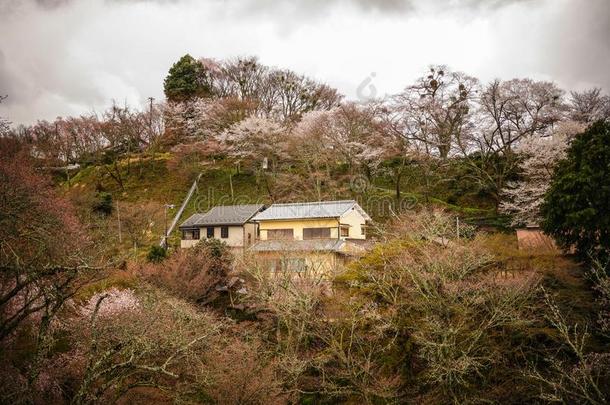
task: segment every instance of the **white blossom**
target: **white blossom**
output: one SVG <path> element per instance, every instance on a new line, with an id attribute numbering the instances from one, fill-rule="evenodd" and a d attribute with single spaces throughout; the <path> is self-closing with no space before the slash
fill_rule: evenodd
<path id="1" fill-rule="evenodd" d="M 116 288 L 109 289 L 110 290 L 94 294 L 80 309 L 80 314 L 85 317 L 91 317 L 98 302 L 101 297 L 105 296 L 100 305 L 98 311 L 97 316 L 102 317 L 112 317 L 124 312 L 137 311 L 140 307 L 140 303 L 133 290 L 129 289 L 120 290 Z"/>
<path id="2" fill-rule="evenodd" d="M 507 188 L 503 190 L 503 201 L 500 206 L 501 211 L 513 215 L 512 224 L 516 226 L 523 225 L 537 225 L 540 221 L 540 207 L 544 199 L 544 196 L 550 185 L 556 163 L 563 158 L 570 139 L 584 129 L 584 125 L 571 121 L 561 123 L 551 136 L 545 137 L 530 137 L 525 139 L 515 148 L 515 152 L 522 154 L 524 158 L 520 165 L 522 180 L 507 183 Z"/>

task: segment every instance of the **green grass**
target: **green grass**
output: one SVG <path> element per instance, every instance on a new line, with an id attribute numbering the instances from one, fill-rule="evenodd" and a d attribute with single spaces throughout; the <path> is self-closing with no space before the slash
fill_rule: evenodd
<path id="1" fill-rule="evenodd" d="M 237 173 L 234 165 L 224 160 L 208 161 L 200 161 L 176 164 L 171 153 L 160 153 L 153 155 L 134 155 L 119 162 L 120 174 L 123 184 L 123 188 L 109 173 L 115 169 L 111 165 L 88 166 L 83 168 L 67 182 L 62 183 L 64 188 L 74 191 L 93 194 L 97 191 L 110 192 L 114 201 L 139 204 L 149 202 L 164 204 L 174 204 L 177 208 L 168 212 L 168 223 L 172 219 L 198 174 L 202 173 L 195 195 L 191 199 L 179 221 L 180 224 L 195 212 L 204 212 L 216 205 L 259 203 L 269 204 L 271 201 L 264 186 L 256 174 L 244 171 Z M 424 206 L 433 206 L 455 213 L 470 223 L 504 227 L 506 223 L 484 204 L 469 206 L 448 203 L 438 195 L 423 195 L 421 186 L 411 177 L 403 180 L 400 206 L 409 209 Z M 352 192 L 349 186 L 350 176 L 338 173 L 340 185 L 333 197 L 337 199 L 357 199 L 376 221 L 383 222 L 398 212 L 393 186 L 390 179 L 382 176 L 374 178 L 373 184 L 362 195 Z M 177 228 L 169 238 L 170 245 L 177 246 L 181 238 Z M 155 235 L 150 242 L 155 243 L 154 239 L 160 239 L 164 224 L 158 223 L 154 229 Z M 148 250 L 148 246 L 143 246 L 135 252 L 135 257 L 142 260 Z"/>

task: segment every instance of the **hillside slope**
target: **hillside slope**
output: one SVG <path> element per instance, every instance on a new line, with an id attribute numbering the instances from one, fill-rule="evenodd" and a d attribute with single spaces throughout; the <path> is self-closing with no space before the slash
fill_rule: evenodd
<path id="1" fill-rule="evenodd" d="M 255 203 L 269 204 L 275 201 L 308 201 L 320 199 L 356 199 L 379 224 L 399 212 L 423 206 L 436 206 L 454 213 L 462 219 L 480 225 L 503 225 L 502 218 L 496 216 L 483 199 L 479 199 L 478 206 L 470 207 L 443 202 L 443 190 L 423 193 L 421 186 L 412 180 L 419 177 L 415 174 L 403 181 L 400 202 L 396 197 L 387 179 L 382 176 L 366 179 L 345 174 L 338 168 L 331 184 L 321 184 L 317 195 L 296 180 L 292 182 L 285 179 L 306 177 L 302 174 L 284 172 L 274 173 L 243 171 L 223 160 L 182 162 L 171 153 L 150 155 L 134 155 L 113 165 L 101 165 L 84 167 L 70 179 L 62 183 L 65 192 L 73 200 L 83 216 L 97 223 L 109 237 L 108 241 L 115 244 L 119 251 L 135 253 L 135 257 L 141 257 L 150 245 L 157 244 L 164 232 L 165 220 L 164 204 L 172 204 L 177 207 L 167 211 L 167 222 L 170 223 L 177 209 L 182 203 L 195 178 L 201 173 L 198 187 L 178 223 L 183 221 L 195 212 L 203 212 L 216 205 Z M 112 210 L 101 216 L 91 212 L 104 196 L 111 198 Z M 169 239 L 171 247 L 179 246 L 179 233 L 176 228 Z"/>

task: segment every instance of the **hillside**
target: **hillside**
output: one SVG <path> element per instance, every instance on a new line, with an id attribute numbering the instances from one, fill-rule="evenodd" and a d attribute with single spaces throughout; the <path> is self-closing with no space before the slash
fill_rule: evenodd
<path id="1" fill-rule="evenodd" d="M 113 103 L 109 109 L 12 128 L 0 117 L 0 403 L 145 404 L 422 404 L 545 403 L 606 404 L 610 396 L 610 98 L 598 88 L 569 93 L 553 82 L 525 78 L 485 81 L 442 65 L 431 66 L 395 95 L 350 100 L 326 82 L 246 56 L 221 60 L 184 55 L 171 66 L 163 82 L 164 99 L 150 97 L 144 109 Z M 183 234 L 175 227 L 167 247 L 158 244 L 193 184 L 198 184 L 177 224 L 195 213 L 209 212 Z M 212 207 L 255 204 L 296 203 L 264 208 L 250 205 L 239 212 Z M 540 243 L 524 244 L 524 235 Z"/>
<path id="2" fill-rule="evenodd" d="M 138 243 L 137 256 L 141 258 L 150 245 L 158 243 L 164 231 L 164 204 L 174 204 L 176 208 L 168 210 L 168 224 L 182 203 L 195 178 L 201 172 L 201 178 L 195 194 L 187 206 L 179 222 L 183 221 L 195 212 L 204 212 L 213 206 L 238 204 L 317 200 L 315 195 L 295 189 L 293 185 L 280 185 L 274 190 L 277 194 L 273 200 L 261 176 L 275 178 L 296 173 L 257 173 L 242 170 L 238 173 L 235 166 L 223 160 L 179 162 L 170 151 L 152 156 L 143 154 L 120 160 L 116 167 L 108 165 L 91 165 L 72 173 L 69 179 L 61 172 L 57 178 L 63 189 L 83 212 L 90 210 L 102 193 L 110 194 L 113 202 L 113 212 L 104 222 L 118 234 L 118 219 L 124 204 L 123 220 L 128 220 L 133 213 L 131 207 L 146 207 L 137 211 L 145 211 L 153 223 Z M 339 166 L 331 185 L 321 190 L 325 199 L 356 199 L 364 206 L 376 222 L 380 225 L 399 212 L 424 207 L 437 207 L 459 216 L 462 221 L 480 226 L 499 226 L 502 230 L 506 225 L 506 220 L 489 208 L 490 202 L 475 194 L 462 196 L 475 206 L 456 205 L 446 201 L 450 189 L 440 187 L 431 193 L 415 180 L 419 177 L 416 171 L 402 181 L 401 199 L 397 202 L 390 180 L 382 176 L 375 177 L 370 181 L 360 176 L 350 176 L 342 172 Z M 169 238 L 170 246 L 179 246 L 179 232 L 177 227 Z M 133 246 L 127 242 L 120 244 L 121 250 L 133 252 Z M 117 201 L 120 207 L 118 217 L 116 211 Z M 120 177 L 122 185 L 115 178 Z"/>

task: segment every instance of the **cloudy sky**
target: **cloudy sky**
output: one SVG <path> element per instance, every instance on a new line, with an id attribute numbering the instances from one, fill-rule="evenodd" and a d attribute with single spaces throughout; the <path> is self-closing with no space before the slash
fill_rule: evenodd
<path id="1" fill-rule="evenodd" d="M 336 87 L 350 98 L 374 90 L 378 96 L 399 91 L 433 64 L 444 64 L 483 79 L 525 77 L 555 81 L 565 89 L 581 89 L 595 86 L 610 90 L 610 0 L 296 0 L 290 1 L 268 0 L 0 0 L 0 95 L 9 95 L 0 106 L 0 114 L 17 123 L 28 124 L 38 120 L 102 110 L 114 100 L 139 106 L 150 96 L 162 99 L 162 82 L 170 66 L 183 54 L 220 59 L 237 56 L 256 55 L 264 64 L 293 69 Z"/>

